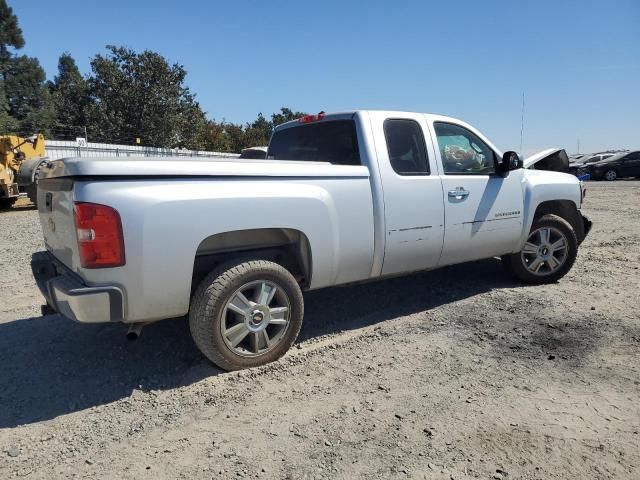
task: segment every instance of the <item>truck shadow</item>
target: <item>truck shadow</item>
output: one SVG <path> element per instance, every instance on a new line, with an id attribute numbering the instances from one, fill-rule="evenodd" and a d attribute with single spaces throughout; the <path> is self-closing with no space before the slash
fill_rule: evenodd
<path id="1" fill-rule="evenodd" d="M 191 340 L 188 325 L 184 318 L 168 320 L 145 328 L 140 339 L 134 342 L 125 340 L 126 327 L 119 325 L 79 325 L 56 314 L 42 317 L 28 318 L 0 324 L 0 428 L 13 427 L 45 420 L 84 409 L 105 404 L 130 396 L 134 390 L 163 390 L 193 383 L 206 377 L 223 373 L 204 359 Z M 409 276 L 345 287 L 338 287 L 305 294 L 307 316 L 299 341 L 339 331 L 355 329 L 476 295 L 497 288 L 513 288 L 517 285 L 504 273 L 499 261 L 492 259 Z"/>

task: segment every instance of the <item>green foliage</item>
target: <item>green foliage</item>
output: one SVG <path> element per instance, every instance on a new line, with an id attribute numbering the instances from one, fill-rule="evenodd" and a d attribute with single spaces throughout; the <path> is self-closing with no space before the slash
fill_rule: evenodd
<path id="1" fill-rule="evenodd" d="M 246 124 L 241 149 L 252 146 L 256 146 L 267 145 L 269 141 L 273 128 L 272 123 L 266 120 L 262 113 L 259 113 L 257 118 L 254 122 Z"/>
<path id="2" fill-rule="evenodd" d="M 259 113 L 257 119 L 244 125 L 244 126 L 223 121 L 218 123 L 214 120 L 207 121 L 206 130 L 202 143 L 203 149 L 211 151 L 230 152 L 238 153 L 245 148 L 257 146 L 264 146 L 268 145 L 274 127 L 282 123 L 299 118 L 306 114 L 302 112 L 294 112 L 284 106 L 279 112 L 271 115 L 271 121 L 267 120 L 262 113 Z"/>
<path id="3" fill-rule="evenodd" d="M 109 52 L 106 56 L 96 55 L 91 63 L 93 75 L 89 78 L 90 104 L 90 119 L 92 136 L 100 141 L 131 141 L 135 138 L 140 138 L 143 144 L 161 147 L 195 147 L 198 143 L 198 130 L 204 125 L 205 117 L 194 96 L 184 84 L 186 73 L 182 65 L 176 64 L 171 65 L 159 54 L 146 50 L 140 54 L 123 47 L 107 46 Z"/>
<path id="4" fill-rule="evenodd" d="M 298 119 L 307 114 L 303 112 L 294 112 L 286 107 L 282 107 L 279 113 L 275 113 L 271 115 L 272 121 L 272 126 L 274 127 L 279 125 L 283 123 Z"/>
<path id="5" fill-rule="evenodd" d="M 24 46 L 24 41 L 21 30 L 18 25 L 17 18 L 10 7 L 7 5 L 6 0 L 0 0 L 0 64 L 6 62 L 11 56 L 9 49 L 10 46 L 18 50 Z"/>
<path id="6" fill-rule="evenodd" d="M 63 53 L 60 57 L 58 63 L 58 74 L 48 86 L 52 94 L 53 107 L 55 111 L 55 120 L 53 132 L 56 139 L 74 139 L 79 136 L 84 136 L 84 128 L 87 124 L 89 105 L 89 91 L 87 82 L 81 74 L 74 60 L 69 53 Z"/>
<path id="7" fill-rule="evenodd" d="M 52 123 L 54 115 L 50 94 L 47 88 L 45 80 L 45 74 L 37 59 L 25 56 L 18 56 L 10 59 L 5 66 L 3 85 L 5 97 L 4 103 L 7 114 L 17 122 L 18 132 L 24 135 L 42 131 L 46 132 Z"/>
<path id="8" fill-rule="evenodd" d="M 5 0 L 0 0 L 0 133 L 11 132 L 26 134 L 42 131 L 46 132 L 51 125 L 54 115 L 50 96 L 45 81 L 45 74 L 37 59 L 25 56 L 16 56 L 12 50 L 24 47 L 24 40 L 15 15 Z"/>

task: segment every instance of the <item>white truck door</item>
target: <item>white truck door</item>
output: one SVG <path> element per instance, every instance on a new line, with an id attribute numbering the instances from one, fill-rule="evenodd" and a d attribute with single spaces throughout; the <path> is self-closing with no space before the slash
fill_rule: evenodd
<path id="1" fill-rule="evenodd" d="M 441 179 L 438 174 L 435 151 L 424 116 L 417 114 L 406 114 L 396 117 L 383 112 L 371 112 L 370 117 L 384 199 L 385 225 L 385 241 L 384 258 L 381 274 L 386 275 L 432 268 L 437 265 L 441 254 L 444 229 L 444 215 Z"/>
<path id="2" fill-rule="evenodd" d="M 498 154 L 480 135 L 463 125 L 445 121 L 433 121 L 431 125 L 438 145 L 437 154 L 441 166 L 445 212 L 445 224 L 444 245 L 439 265 L 445 265 L 500 255 L 512 252 L 516 247 L 521 236 L 523 215 L 522 169 L 511 171 L 505 177 L 497 172 Z"/>

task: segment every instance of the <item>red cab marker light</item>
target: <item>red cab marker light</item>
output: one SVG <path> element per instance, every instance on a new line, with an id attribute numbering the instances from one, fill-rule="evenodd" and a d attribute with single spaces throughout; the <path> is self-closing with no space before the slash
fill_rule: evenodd
<path id="1" fill-rule="evenodd" d="M 117 211 L 111 207 L 103 205 L 83 202 L 76 202 L 74 206 L 74 217 L 81 263 L 83 268 L 105 268 L 123 266 L 125 261 L 124 241 L 120 217 Z"/>
<path id="2" fill-rule="evenodd" d="M 306 115 L 302 117 L 298 120 L 299 122 L 304 124 L 306 123 L 310 123 L 322 120 L 325 116 L 325 112 L 321 112 L 316 115 Z"/>

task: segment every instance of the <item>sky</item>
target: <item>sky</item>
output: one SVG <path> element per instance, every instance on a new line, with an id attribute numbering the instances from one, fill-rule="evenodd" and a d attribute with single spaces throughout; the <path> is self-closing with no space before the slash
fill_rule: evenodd
<path id="1" fill-rule="evenodd" d="M 528 154 L 550 147 L 562 147 L 570 152 L 593 152 L 613 148 L 640 148 L 640 0 L 545 0 L 369 1 L 185 0 L 178 2 L 143 0 L 60 0 L 56 3 L 33 0 L 7 0 L 19 20 L 27 45 L 20 52 L 38 58 L 50 79 L 56 74 L 58 57 L 66 50 L 75 58 L 83 74 L 90 74 L 90 59 L 108 44 L 155 51 L 187 68 L 187 83 L 210 118 L 242 123 L 254 120 L 260 111 L 267 116 L 283 106 L 310 113 L 365 109 L 403 110 L 443 114 L 460 118 L 477 127 L 502 150 L 520 150 L 522 98 L 524 92 L 523 153 Z"/>

